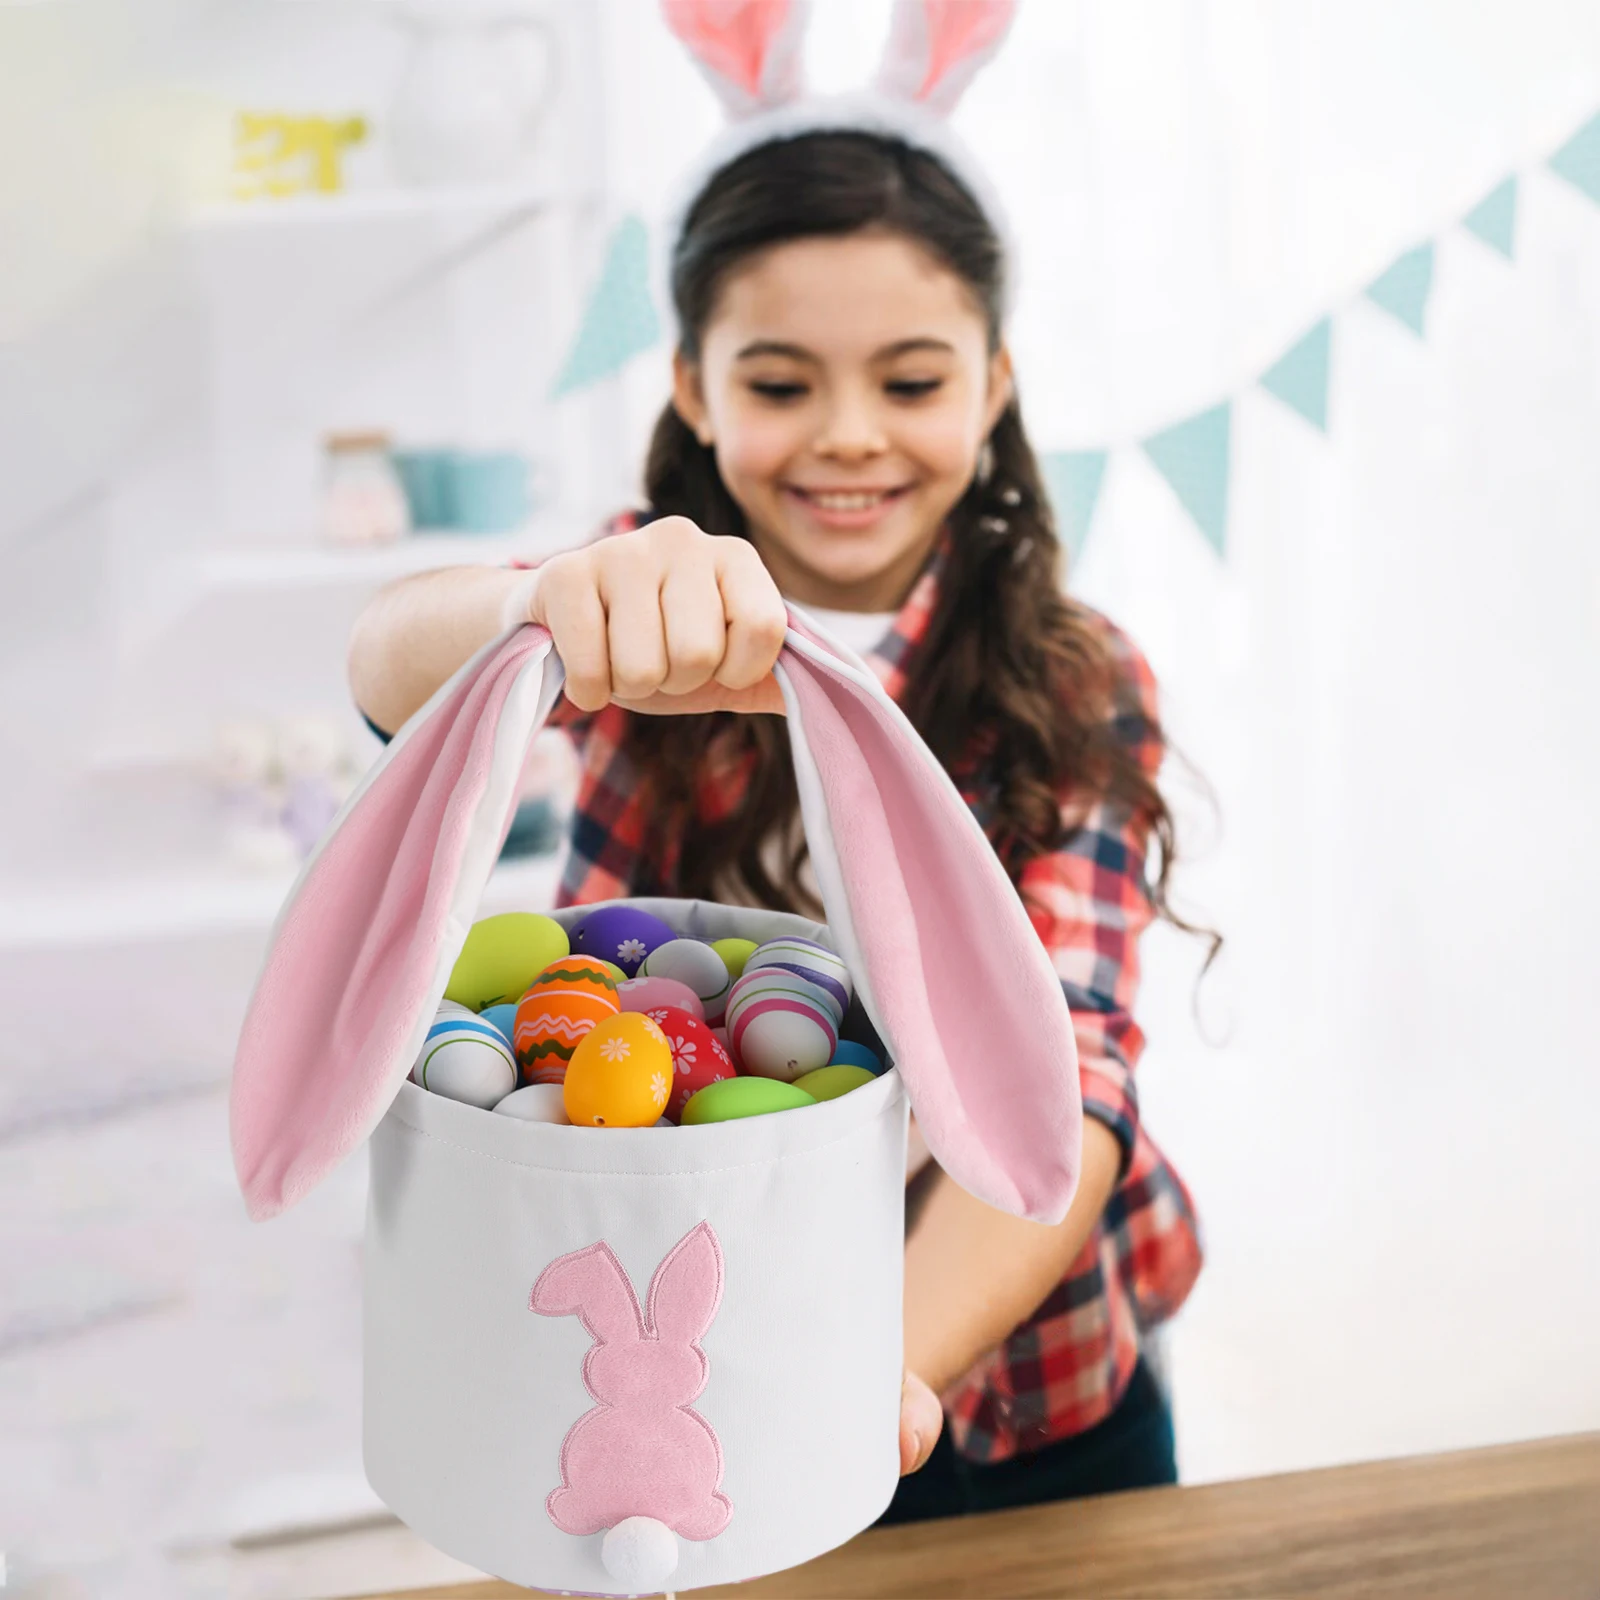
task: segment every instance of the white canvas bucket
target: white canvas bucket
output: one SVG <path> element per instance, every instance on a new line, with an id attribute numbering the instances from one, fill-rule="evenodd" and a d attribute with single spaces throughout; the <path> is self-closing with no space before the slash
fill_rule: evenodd
<path id="1" fill-rule="evenodd" d="M 372 1171 L 365 1256 L 365 1460 L 372 1485 L 402 1519 L 448 1554 L 526 1587 L 605 1595 L 733 1582 L 809 1560 L 871 1524 L 890 1501 L 898 1469 L 906 1098 L 947 1173 L 992 1204 L 1049 1222 L 1064 1214 L 1076 1183 L 1081 1125 L 1073 1035 L 1059 983 L 1003 871 L 957 792 L 864 666 L 795 613 L 780 666 L 803 813 L 829 923 L 690 901 L 634 900 L 690 936 L 815 937 L 840 952 L 895 1069 L 840 1099 L 795 1111 L 700 1127 L 597 1130 L 521 1122 L 425 1092 L 407 1080 L 511 818 L 522 755 L 560 690 L 560 669 L 542 629 L 518 629 L 485 648 L 402 729 L 306 868 L 282 915 L 240 1039 L 231 1106 L 236 1167 L 253 1216 L 284 1210 L 370 1135 Z M 590 907 L 555 913 L 570 928 Z"/>

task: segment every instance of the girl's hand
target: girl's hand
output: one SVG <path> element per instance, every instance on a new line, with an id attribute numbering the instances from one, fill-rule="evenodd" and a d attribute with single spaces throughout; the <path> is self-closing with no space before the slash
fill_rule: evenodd
<path id="1" fill-rule="evenodd" d="M 669 517 L 550 559 L 535 571 L 530 589 L 515 602 L 525 619 L 547 626 L 566 670 L 566 695 L 582 710 L 595 711 L 614 701 L 636 712 L 683 714 L 724 710 L 783 713 L 782 697 L 771 671 L 788 625 L 783 599 L 752 544 L 739 537 L 711 537 L 685 517 Z"/>
<path id="2" fill-rule="evenodd" d="M 932 1389 L 917 1375 L 907 1370 L 903 1377 L 899 1434 L 900 1468 L 902 1476 L 914 1471 L 922 1466 L 933 1449 L 943 1425 L 942 1406 Z"/>

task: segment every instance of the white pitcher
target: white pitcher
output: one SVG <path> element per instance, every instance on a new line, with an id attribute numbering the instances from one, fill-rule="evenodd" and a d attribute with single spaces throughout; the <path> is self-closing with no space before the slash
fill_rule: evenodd
<path id="1" fill-rule="evenodd" d="M 529 154 L 542 116 L 553 96 L 557 74 L 557 31 L 544 16 L 498 0 L 404 0 L 392 13 L 410 34 L 410 46 L 390 109 L 388 135 L 393 168 L 404 182 L 425 185 L 498 181 L 513 176 Z"/>

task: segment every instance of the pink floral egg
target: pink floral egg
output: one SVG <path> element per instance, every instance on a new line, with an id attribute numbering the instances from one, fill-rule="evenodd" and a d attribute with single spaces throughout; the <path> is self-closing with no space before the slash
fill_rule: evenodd
<path id="1" fill-rule="evenodd" d="M 735 1077 L 736 1071 L 731 1057 L 702 1020 L 685 1009 L 671 1006 L 649 1013 L 660 1026 L 672 1053 L 673 1066 L 672 1085 L 665 1111 L 667 1117 L 676 1125 L 689 1098 L 699 1090 L 714 1082 Z"/>

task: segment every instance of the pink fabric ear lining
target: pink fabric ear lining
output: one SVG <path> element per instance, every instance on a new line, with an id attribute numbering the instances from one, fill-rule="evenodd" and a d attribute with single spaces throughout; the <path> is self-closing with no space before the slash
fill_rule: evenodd
<path id="1" fill-rule="evenodd" d="M 932 1151 L 956 1181 L 997 1207 L 1048 1222 L 1063 1216 L 1078 1179 L 1081 1120 L 1074 1040 L 1063 994 L 1020 903 L 953 785 L 877 687 L 853 682 L 825 648 L 796 625 L 809 650 L 786 646 L 782 659 L 800 715 L 798 729 L 818 773 L 866 981 Z M 526 669 L 549 653 L 549 634 L 529 625 L 482 655 L 401 735 L 308 867 L 283 914 L 246 1018 L 236 1056 L 230 1114 L 235 1165 L 250 1215 L 262 1220 L 294 1204 L 371 1133 L 399 1088 L 443 984 L 446 943 L 464 940 L 483 884 L 462 881 L 470 847 L 486 878 L 494 855 L 481 849 L 486 833 L 504 839 L 514 801 L 494 818 L 483 814 L 509 697 Z M 529 726 L 510 731 L 531 738 L 537 718 L 523 709 Z"/>
<path id="2" fill-rule="evenodd" d="M 243 1026 L 235 1061 L 229 1116 L 235 1165 L 250 1217 L 263 1220 L 293 1205 L 369 1134 L 395 1095 L 394 1065 L 428 1009 L 462 863 L 493 762 L 496 729 L 507 697 L 528 660 L 549 651 L 549 633 L 529 626 L 514 636 L 415 727 L 405 730 L 380 770 L 309 864 L 278 926 Z M 498 820 L 502 839 L 511 818 Z"/>
<path id="3" fill-rule="evenodd" d="M 804 0 L 663 0 L 662 11 L 668 26 L 689 51 L 731 111 L 740 114 L 793 99 L 799 91 L 799 36 L 804 24 Z"/>
<path id="4" fill-rule="evenodd" d="M 978 71 L 999 48 L 1015 16 L 1015 0 L 897 0 L 879 82 L 884 91 L 914 99 L 942 116 L 948 116 Z"/>
<path id="5" fill-rule="evenodd" d="M 948 1174 L 970 1192 L 1000 1209 L 1047 1223 L 1062 1219 L 1076 1189 L 1081 1149 L 1081 1105 L 1074 1034 L 1062 991 L 1020 902 L 959 795 L 911 730 L 866 688 L 791 651 L 784 661 L 826 801 L 854 928 L 876 1005 L 928 1145 Z"/>

